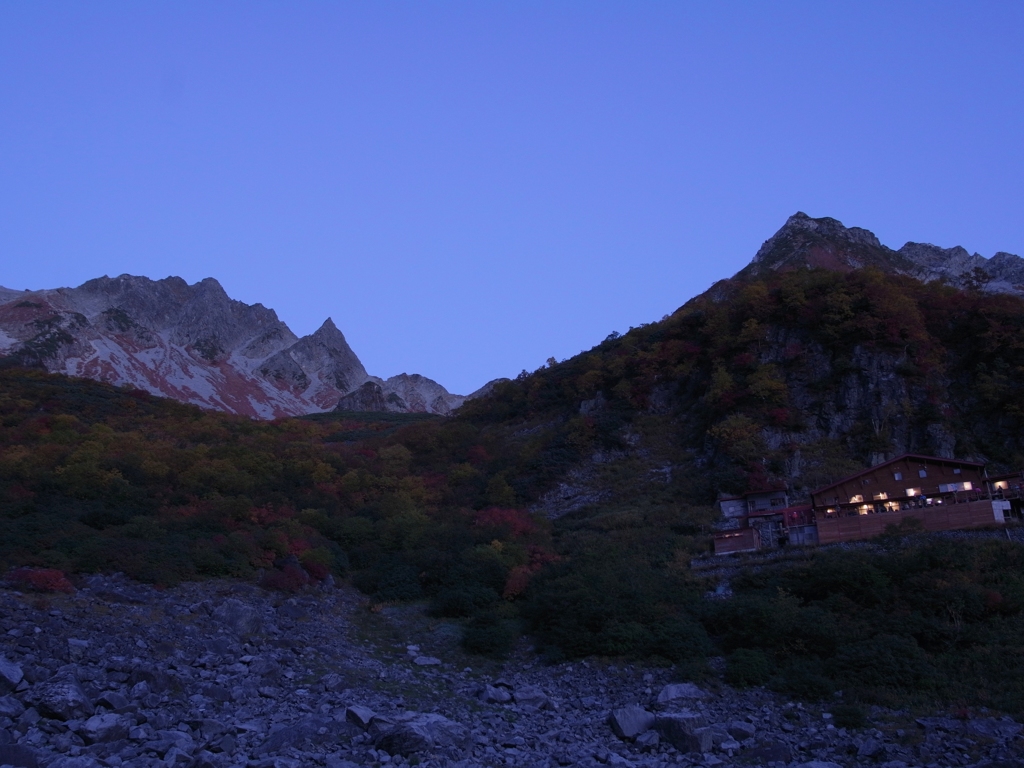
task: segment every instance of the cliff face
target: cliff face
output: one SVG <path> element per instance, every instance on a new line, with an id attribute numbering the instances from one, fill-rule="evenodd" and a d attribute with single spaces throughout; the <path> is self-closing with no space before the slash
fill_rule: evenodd
<path id="1" fill-rule="evenodd" d="M 191 286 L 177 276 L 159 280 L 124 275 L 91 280 L 77 288 L 19 292 L 0 288 L 0 354 L 22 364 L 44 367 L 49 371 L 130 386 L 208 408 L 260 418 L 273 418 L 332 410 L 342 397 L 373 380 L 330 318 L 314 333 L 300 339 L 270 309 L 230 299 L 216 280 L 208 278 Z M 447 414 L 464 400 L 428 379 L 417 377 L 419 389 L 430 389 L 431 398 L 408 398 L 415 404 L 405 409 Z"/>

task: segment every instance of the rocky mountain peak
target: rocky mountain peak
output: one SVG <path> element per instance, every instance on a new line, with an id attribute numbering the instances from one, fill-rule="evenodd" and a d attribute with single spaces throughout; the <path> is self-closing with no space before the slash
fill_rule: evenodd
<path id="1" fill-rule="evenodd" d="M 261 418 L 273 418 L 334 409 L 342 397 L 374 378 L 369 375 L 340 330 L 329 317 L 315 333 L 299 339 L 272 309 L 231 299 L 216 278 L 206 278 L 191 285 L 178 276 L 158 280 L 125 274 L 95 278 L 76 288 L 24 292 L 0 290 L 0 357 L 8 356 L 23 364 L 42 366 L 48 370 L 129 386 L 210 408 Z M 418 377 L 412 386 L 385 385 L 388 395 L 401 388 L 404 397 L 390 398 L 388 409 L 448 414 L 464 400 L 429 379 Z"/>
<path id="2" fill-rule="evenodd" d="M 770 238 L 760 248 L 749 265 L 738 273 L 736 277 L 753 278 L 764 277 L 774 272 L 805 268 L 821 268 L 844 272 L 869 266 L 888 273 L 912 276 L 923 281 L 942 280 L 956 287 L 1024 295 L 1024 259 L 1001 251 L 989 260 L 960 246 L 944 248 L 925 243 L 908 242 L 897 251 L 883 245 L 871 231 L 857 227 L 847 227 L 841 222 L 831 217 L 813 218 L 802 212 L 797 212 Z"/>

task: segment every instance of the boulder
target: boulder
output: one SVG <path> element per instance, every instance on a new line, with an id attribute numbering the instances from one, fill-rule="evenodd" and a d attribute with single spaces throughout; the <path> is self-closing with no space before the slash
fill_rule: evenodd
<path id="1" fill-rule="evenodd" d="M 552 703 L 546 694 L 539 688 L 535 686 L 523 686 L 514 691 L 513 697 L 516 704 L 532 707 L 539 709 L 548 709 L 552 707 Z"/>
<path id="2" fill-rule="evenodd" d="M 2 696 L 0 699 L 0 717 L 7 717 L 13 719 L 17 719 L 25 711 L 25 707 L 18 700 L 11 696 Z"/>
<path id="3" fill-rule="evenodd" d="M 609 724 L 617 737 L 626 740 L 632 740 L 641 734 L 651 729 L 655 722 L 655 716 L 639 705 L 630 705 L 612 711 L 609 717 Z"/>
<path id="4" fill-rule="evenodd" d="M 115 691 L 105 691 L 99 695 L 96 701 L 96 705 L 101 705 L 111 710 L 118 711 L 122 711 L 130 707 L 130 702 L 126 697 Z"/>
<path id="5" fill-rule="evenodd" d="M 345 716 L 347 721 L 363 729 L 367 729 L 375 716 L 375 713 L 367 707 L 356 705 L 346 708 Z"/>
<path id="6" fill-rule="evenodd" d="M 708 694 L 697 686 L 691 683 L 678 683 L 664 686 L 657 698 L 657 704 L 662 705 L 681 700 L 698 700 L 708 698 Z"/>
<path id="7" fill-rule="evenodd" d="M 656 730 L 647 730 L 637 736 L 634 743 L 637 747 L 643 751 L 650 751 L 655 749 L 660 743 L 660 737 Z"/>
<path id="8" fill-rule="evenodd" d="M 395 721 L 375 739 L 375 746 L 393 755 L 398 754 L 407 757 L 415 753 L 450 747 L 465 748 L 470 738 L 470 732 L 466 727 L 441 715 L 429 713 L 408 713 Z"/>
<path id="9" fill-rule="evenodd" d="M 477 698 L 484 703 L 496 703 L 503 704 L 512 701 L 512 695 L 508 688 L 486 685 L 477 692 Z"/>
<path id="10" fill-rule="evenodd" d="M 14 691 L 22 681 L 24 677 L 23 671 L 19 665 L 11 661 L 7 660 L 4 656 L 0 655 L 0 694 L 8 693 Z"/>
<path id="11" fill-rule="evenodd" d="M 728 734 L 736 740 L 741 742 L 747 739 L 754 737 L 756 730 L 754 725 L 745 721 L 732 721 L 728 726 L 727 730 Z"/>
<path id="12" fill-rule="evenodd" d="M 682 752 L 705 752 L 711 750 L 713 743 L 711 729 L 702 727 L 704 723 L 704 717 L 697 713 L 687 711 L 658 715 L 655 720 L 654 727 L 663 739 Z"/>
<path id="13" fill-rule="evenodd" d="M 109 713 L 92 716 L 83 723 L 78 734 L 89 744 L 115 741 L 127 738 L 129 730 L 134 722 L 122 715 Z"/>
<path id="14" fill-rule="evenodd" d="M 68 676 L 61 678 L 54 678 L 31 687 L 28 699 L 44 716 L 61 720 L 81 719 L 93 715 L 94 707 L 76 678 Z"/>
<path id="15" fill-rule="evenodd" d="M 418 656 L 413 659 L 413 663 L 419 666 L 436 666 L 442 663 L 439 658 L 428 656 Z"/>
<path id="16" fill-rule="evenodd" d="M 971 734 L 1000 741 L 1011 739 L 1019 734 L 1024 728 L 1021 724 L 1008 717 L 1003 718 L 974 718 L 966 722 L 966 730 Z"/>
<path id="17" fill-rule="evenodd" d="M 213 611 L 213 618 L 236 634 L 243 637 L 258 633 L 262 625 L 262 621 L 258 612 L 251 606 L 235 598 L 228 598 Z"/>

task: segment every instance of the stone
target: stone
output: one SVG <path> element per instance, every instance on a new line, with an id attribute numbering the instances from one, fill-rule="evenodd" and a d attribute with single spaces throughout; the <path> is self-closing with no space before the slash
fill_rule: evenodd
<path id="1" fill-rule="evenodd" d="M 663 714 L 656 716 L 654 727 L 663 739 L 679 750 L 685 752 L 706 752 L 712 748 L 712 733 L 711 729 L 702 728 L 704 721 L 703 715 L 689 711 Z M 701 731 L 700 737 L 696 734 Z"/>
<path id="2" fill-rule="evenodd" d="M 680 700 L 699 700 L 707 698 L 709 695 L 693 683 L 678 683 L 664 686 L 657 698 L 657 703 L 661 705 Z"/>
<path id="3" fill-rule="evenodd" d="M 215 609 L 212 615 L 214 619 L 225 626 L 237 635 L 244 637 L 258 633 L 262 625 L 261 617 L 253 607 L 235 598 L 228 598 Z"/>
<path id="4" fill-rule="evenodd" d="M 493 686 L 488 684 L 481 688 L 477 695 L 480 700 L 485 703 L 496 703 L 503 704 L 512 701 L 512 694 L 507 688 Z"/>
<path id="5" fill-rule="evenodd" d="M 93 716 L 87 719 L 82 725 L 78 732 L 87 743 L 108 742 L 127 738 L 129 730 L 132 726 L 133 722 L 121 714 L 108 713 Z"/>
<path id="6" fill-rule="evenodd" d="M 15 691 L 24 678 L 24 674 L 21 667 L 17 664 L 9 660 L 4 656 L 0 655 L 0 693 L 7 693 Z"/>
<path id="7" fill-rule="evenodd" d="M 551 702 L 547 695 L 537 686 L 523 686 L 518 688 L 514 692 L 513 697 L 516 704 L 532 707 L 539 709 L 547 709 L 551 707 Z"/>
<path id="8" fill-rule="evenodd" d="M 793 768 L 843 768 L 841 765 L 834 762 L 817 760 L 810 761 L 798 764 Z"/>
<path id="9" fill-rule="evenodd" d="M 743 741 L 749 738 L 753 738 L 757 728 L 751 723 L 743 721 L 732 721 L 728 726 L 727 730 L 728 734 L 738 741 Z"/>
<path id="10" fill-rule="evenodd" d="M 626 740 L 633 740 L 639 735 L 651 729 L 655 722 L 655 716 L 639 705 L 630 705 L 612 711 L 609 717 L 609 725 L 617 737 Z"/>
<path id="11" fill-rule="evenodd" d="M 1024 727 L 1011 718 L 1007 717 L 1002 719 L 992 718 L 974 718 L 966 722 L 966 730 L 974 735 L 1001 741 L 1011 739 L 1021 733 Z"/>
<path id="12" fill-rule="evenodd" d="M 363 729 L 367 729 L 376 715 L 371 709 L 358 705 L 348 706 L 345 712 L 345 717 L 347 721 Z"/>
<path id="13" fill-rule="evenodd" d="M 884 751 L 884 745 L 876 739 L 872 737 L 866 737 L 861 743 L 857 751 L 857 757 L 873 758 Z"/>
<path id="14" fill-rule="evenodd" d="M 0 699 L 0 717 L 7 717 L 12 719 L 16 719 L 25 711 L 25 707 L 18 700 L 11 696 L 2 696 Z"/>
<path id="15" fill-rule="evenodd" d="M 660 743 L 660 737 L 657 731 L 653 730 L 647 730 L 637 736 L 634 743 L 640 749 L 644 751 L 650 751 L 656 748 Z"/>
<path id="16" fill-rule="evenodd" d="M 425 656 L 418 656 L 413 659 L 413 663 L 419 666 L 436 666 L 442 664 L 441 660 L 435 657 Z"/>
<path id="17" fill-rule="evenodd" d="M 92 757 L 84 755 L 78 756 L 59 757 L 48 764 L 47 768 L 105 768 L 105 766 Z"/>
<path id="18" fill-rule="evenodd" d="M 126 709 L 130 706 L 130 702 L 126 697 L 115 691 L 105 691 L 98 696 L 96 700 L 96 705 L 101 705 L 115 711 L 121 711 Z"/>
<path id="19" fill-rule="evenodd" d="M 470 733 L 466 727 L 441 715 L 430 713 L 408 713 L 379 735 L 375 741 L 375 746 L 393 755 L 398 754 L 407 757 L 416 753 L 447 747 L 464 748 L 469 741 Z"/>
<path id="20" fill-rule="evenodd" d="M 12 744 L 0 744 L 0 765 L 9 765 L 18 768 L 37 768 L 38 764 L 37 754 L 34 750 L 27 746 Z"/>
<path id="21" fill-rule="evenodd" d="M 33 686 L 28 699 L 44 716 L 66 721 L 91 716 L 94 711 L 93 706 L 77 679 L 69 677 L 53 679 Z"/>

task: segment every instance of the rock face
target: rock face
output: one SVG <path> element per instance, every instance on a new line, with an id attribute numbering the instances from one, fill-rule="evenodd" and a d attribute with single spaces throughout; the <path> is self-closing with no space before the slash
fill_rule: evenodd
<path id="1" fill-rule="evenodd" d="M 884 246 L 872 232 L 858 227 L 847 227 L 833 218 L 812 218 L 799 211 L 789 218 L 783 227 L 762 245 L 752 261 L 738 276 L 762 277 L 770 272 L 802 267 L 823 268 L 846 272 L 865 267 L 873 267 L 886 272 L 911 276 L 924 281 L 943 280 L 957 288 L 975 288 L 986 291 L 1024 295 L 1024 258 L 1001 251 L 988 259 L 959 247 L 944 249 L 933 245 L 909 242 L 897 251 Z"/>
<path id="2" fill-rule="evenodd" d="M 116 278 L 103 277 L 74 288 L 19 292 L 0 288 L 0 357 L 62 373 L 128 386 L 208 408 L 259 418 L 273 418 L 331 410 L 348 394 L 371 382 L 383 387 L 385 398 L 393 393 L 398 397 L 359 410 L 390 410 L 448 414 L 466 398 L 448 393 L 442 386 L 421 376 L 403 374 L 386 381 L 370 376 L 330 318 L 314 334 L 298 339 L 271 309 L 230 299 L 218 282 L 210 277 L 191 286 L 177 276 L 159 280 L 123 275 Z"/>

